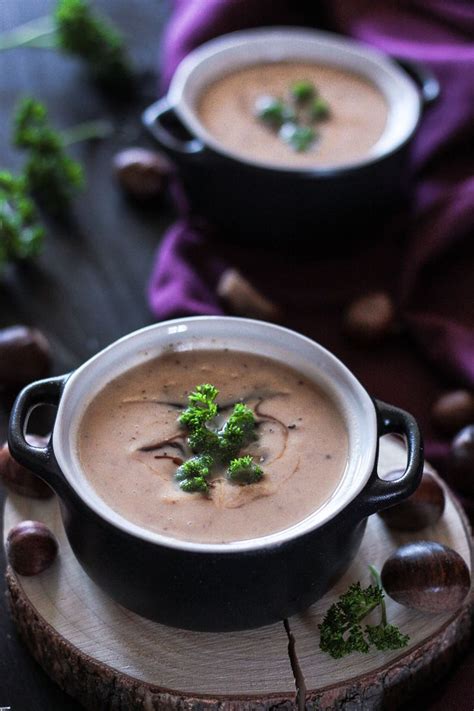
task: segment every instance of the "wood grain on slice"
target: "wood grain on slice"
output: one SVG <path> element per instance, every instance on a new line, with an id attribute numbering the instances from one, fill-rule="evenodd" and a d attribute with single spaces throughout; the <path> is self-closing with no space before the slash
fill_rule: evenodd
<path id="1" fill-rule="evenodd" d="M 347 574 L 326 596 L 307 611 L 290 619 L 289 628 L 295 643 L 291 661 L 288 652 L 288 636 L 282 623 L 246 632 L 208 634 L 173 629 L 141 618 L 110 600 L 86 575 L 75 559 L 66 539 L 56 501 L 34 501 L 11 495 L 6 503 L 4 537 L 12 526 L 24 519 L 32 518 L 43 521 L 57 535 L 61 553 L 51 568 L 36 577 L 25 578 L 8 571 L 8 579 L 12 613 L 22 636 L 35 657 L 51 677 L 88 708 L 132 710 L 173 708 L 235 710 L 297 708 L 293 670 L 298 672 L 300 689 L 306 694 L 307 709 L 349 708 L 354 701 L 363 709 L 380 708 L 407 698 L 408 692 L 428 681 L 430 675 L 444 673 L 469 640 L 471 596 L 456 613 L 429 615 L 407 609 L 388 599 L 388 618 L 411 636 L 408 649 L 389 653 L 354 654 L 342 660 L 334 660 L 319 650 L 318 626 L 331 603 L 355 580 L 369 584 L 368 563 L 381 567 L 384 560 L 398 545 L 419 538 L 419 533 L 391 531 L 378 516 L 370 517 L 360 552 Z M 472 571 L 471 547 L 467 525 L 446 487 L 446 512 L 437 524 L 424 530 L 423 537 L 444 543 L 458 551 Z M 399 441 L 383 439 L 381 446 L 381 473 L 402 467 L 405 454 Z"/>
<path id="2" fill-rule="evenodd" d="M 59 558 L 52 568 L 40 576 L 29 579 L 19 577 L 17 581 L 21 590 L 45 621 L 60 635 L 71 642 L 81 652 L 122 673 L 165 689 L 176 689 L 184 693 L 209 694 L 262 694 L 288 692 L 294 697 L 294 681 L 287 653 L 287 637 L 282 623 L 257 630 L 221 635 L 185 631 L 163 626 L 140 617 L 112 601 L 87 576 L 77 562 L 66 539 L 56 500 L 37 509 L 31 501 L 13 495 L 7 502 L 5 513 L 5 532 L 17 521 L 34 516 L 47 524 L 56 534 L 61 548 Z M 244 667 L 245 675 L 243 681 L 239 673 Z"/>

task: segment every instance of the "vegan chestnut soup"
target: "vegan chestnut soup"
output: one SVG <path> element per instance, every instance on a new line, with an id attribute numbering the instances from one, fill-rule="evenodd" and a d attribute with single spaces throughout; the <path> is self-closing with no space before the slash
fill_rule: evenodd
<path id="1" fill-rule="evenodd" d="M 86 476 L 99 496 L 113 509 L 135 524 L 170 537 L 189 541 L 221 543 L 254 538 L 282 530 L 300 521 L 319 508 L 337 488 L 347 462 L 348 438 L 343 419 L 332 400 L 319 386 L 285 365 L 265 357 L 225 350 L 197 350 L 168 352 L 128 371 L 110 383 L 94 397 L 84 412 L 78 431 L 78 453 Z M 181 490 L 175 477 L 177 467 L 193 454 L 187 449 L 187 432 L 177 421 L 196 385 L 209 382 L 218 388 L 220 427 L 229 416 L 235 402 L 243 402 L 254 412 L 256 440 L 244 447 L 240 455 L 251 454 L 264 472 L 259 482 L 244 485 L 233 483 L 224 476 L 226 468 L 218 469 L 210 476 L 208 493 L 191 493 Z"/>
<path id="2" fill-rule="evenodd" d="M 384 96 L 374 84 L 360 75 L 341 68 L 305 62 L 278 62 L 262 63 L 242 68 L 224 75 L 211 83 L 203 90 L 198 102 L 198 117 L 211 136 L 228 150 L 254 162 L 292 167 L 320 167 L 338 165 L 358 160 L 365 157 L 381 136 L 387 122 L 388 108 Z M 330 108 L 330 118 L 317 126 L 318 137 L 309 150 L 296 151 L 282 140 L 278 134 L 259 122 L 255 114 L 256 102 L 264 95 L 278 97 L 287 100 L 290 86 L 302 81 L 311 82 Z"/>

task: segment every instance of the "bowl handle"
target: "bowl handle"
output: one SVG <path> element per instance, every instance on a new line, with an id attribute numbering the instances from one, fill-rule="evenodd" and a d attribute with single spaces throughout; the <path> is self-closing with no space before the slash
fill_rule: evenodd
<path id="1" fill-rule="evenodd" d="M 169 105 L 167 98 L 165 97 L 154 103 L 145 110 L 142 115 L 142 122 L 163 150 L 172 157 L 186 156 L 190 156 L 203 153 L 205 149 L 203 142 L 196 138 L 191 138 L 187 140 L 181 138 L 172 133 L 166 125 L 170 120 L 179 121 L 176 115 L 173 107 Z"/>
<path id="2" fill-rule="evenodd" d="M 8 446 L 13 457 L 21 464 L 39 476 L 56 491 L 64 489 L 65 481 L 56 463 L 50 439 L 46 447 L 35 447 L 29 444 L 24 436 L 29 416 L 34 409 L 42 405 L 50 405 L 58 407 L 64 385 L 70 374 L 34 382 L 24 388 L 17 397 L 12 409 L 10 417 L 8 435 Z"/>
<path id="3" fill-rule="evenodd" d="M 405 470 L 401 477 L 392 481 L 380 479 L 377 472 L 378 458 L 378 448 L 374 469 L 368 482 L 358 498 L 361 511 L 364 517 L 395 504 L 411 495 L 417 489 L 422 477 L 424 462 L 422 437 L 416 421 L 413 416 L 401 409 L 375 399 L 378 425 L 378 436 L 393 433 L 405 436 L 407 448 L 407 462 Z"/>
<path id="4" fill-rule="evenodd" d="M 418 86 L 420 90 L 423 107 L 426 108 L 437 102 L 441 92 L 440 84 L 435 75 L 429 67 L 422 63 L 406 59 L 397 57 L 393 59 L 415 82 Z"/>

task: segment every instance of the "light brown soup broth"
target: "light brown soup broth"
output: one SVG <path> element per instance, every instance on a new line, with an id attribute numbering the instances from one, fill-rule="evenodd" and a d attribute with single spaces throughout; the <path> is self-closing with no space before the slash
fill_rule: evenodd
<path id="1" fill-rule="evenodd" d="M 202 124 L 214 138 L 229 150 L 247 159 L 276 165 L 322 167 L 348 163 L 364 157 L 380 138 L 386 125 L 388 110 L 385 98 L 375 85 L 358 74 L 330 66 L 299 62 L 277 62 L 258 64 L 231 72 L 214 81 L 203 91 L 198 103 L 198 115 Z M 287 99 L 292 83 L 303 80 L 311 80 L 331 109 L 331 119 L 316 125 L 321 138 L 306 152 L 297 152 L 283 142 L 276 133 L 260 122 L 255 116 L 255 102 L 261 95 L 270 95 Z"/>
<path id="2" fill-rule="evenodd" d="M 84 472 L 99 496 L 113 509 L 137 525 L 179 539 L 202 542 L 226 542 L 249 539 L 282 530 L 300 521 L 317 509 L 329 498 L 339 484 L 347 460 L 348 442 L 344 423 L 332 400 L 318 387 L 295 371 L 273 360 L 245 353 L 195 350 L 169 353 L 130 370 L 106 386 L 88 406 L 79 427 L 78 450 Z M 261 482 L 242 486 L 229 483 L 219 470 L 214 476 L 209 495 L 186 493 L 180 490 L 174 476 L 186 437 L 176 419 L 187 403 L 187 395 L 203 382 L 210 382 L 220 389 L 218 401 L 224 418 L 230 414 L 230 405 L 243 399 L 254 410 L 258 424 L 258 441 L 243 450 L 253 455 L 265 471 Z"/>

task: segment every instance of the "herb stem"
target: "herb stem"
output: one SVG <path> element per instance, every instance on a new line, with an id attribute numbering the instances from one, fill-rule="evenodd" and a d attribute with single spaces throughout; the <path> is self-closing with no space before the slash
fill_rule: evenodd
<path id="1" fill-rule="evenodd" d="M 378 571 L 373 565 L 369 564 L 368 566 L 375 583 L 377 587 L 383 590 L 381 579 L 380 575 Z M 380 602 L 382 616 L 381 623 L 384 627 L 387 625 L 387 619 L 386 606 L 384 597 L 383 596 Z"/>
<path id="2" fill-rule="evenodd" d="M 49 16 L 43 16 L 18 26 L 12 30 L 5 32 L 0 35 L 0 50 L 6 50 L 18 47 L 50 48 L 53 49 L 58 46 L 58 41 L 56 28 L 56 24 L 53 17 Z"/>
<path id="3" fill-rule="evenodd" d="M 111 135 L 114 130 L 113 124 L 109 121 L 104 119 L 105 120 L 94 120 L 82 123 L 67 129 L 61 131 L 61 138 L 64 146 L 68 146 L 91 139 L 102 139 Z"/>

